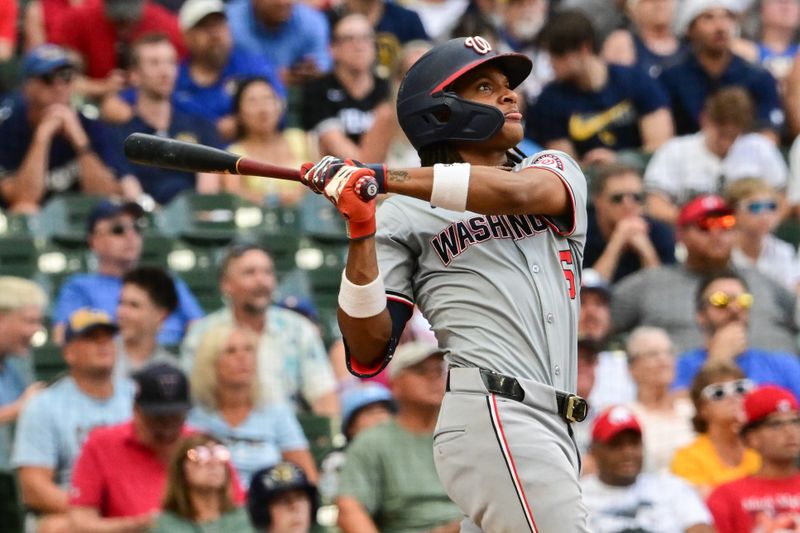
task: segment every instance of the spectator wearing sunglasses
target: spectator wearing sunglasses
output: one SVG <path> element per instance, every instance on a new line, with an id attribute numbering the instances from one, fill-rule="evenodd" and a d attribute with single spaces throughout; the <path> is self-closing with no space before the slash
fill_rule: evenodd
<path id="1" fill-rule="evenodd" d="M 748 133 L 754 122 L 754 106 L 748 94 L 742 87 L 728 87 L 718 91 L 708 98 L 701 116 L 701 128 L 699 132 L 671 139 L 655 152 L 644 173 L 644 179 L 647 192 L 647 210 L 652 216 L 669 223 L 675 223 L 680 206 L 698 194 L 722 192 L 725 185 L 745 177 L 759 176 L 765 178 L 776 190 L 783 191 L 787 186 L 788 168 L 779 151 L 771 140 L 759 133 Z"/>
<path id="2" fill-rule="evenodd" d="M 52 45 L 45 45 L 34 49 L 26 55 L 22 63 L 23 82 L 21 91 L 0 102 L 0 208 L 33 214 L 51 196 L 65 192 L 83 192 L 88 194 L 107 195 L 116 193 L 121 189 L 115 176 L 122 173 L 123 163 L 109 142 L 105 127 L 100 122 L 88 118 L 70 107 L 76 70 L 75 66 L 65 50 Z"/>
<path id="3" fill-rule="evenodd" d="M 234 498 L 234 482 L 230 465 L 231 453 L 216 437 L 205 434 L 195 434 L 183 439 L 170 460 L 167 472 L 167 484 L 162 509 L 150 533 L 193 533 L 199 531 L 222 531 L 247 533 L 252 531 L 245 508 L 236 505 Z"/>
<path id="4" fill-rule="evenodd" d="M 680 389 L 688 387 L 695 375 L 703 366 L 715 361 L 732 361 L 741 369 L 747 377 L 757 383 L 774 383 L 789 389 L 796 395 L 800 394 L 800 360 L 792 353 L 783 353 L 753 348 L 749 342 L 748 328 L 751 308 L 754 304 L 754 295 L 748 292 L 746 282 L 736 273 L 729 271 L 710 275 L 702 281 L 698 287 L 696 299 L 696 320 L 705 337 L 704 347 L 690 350 L 680 356 L 677 366 L 677 374 L 674 387 Z"/>
<path id="5" fill-rule="evenodd" d="M 116 314 L 123 285 L 123 276 L 137 265 L 141 256 L 143 241 L 141 233 L 143 209 L 137 204 L 129 201 L 125 203 L 103 200 L 94 207 L 87 219 L 87 240 L 90 248 L 97 260 L 97 267 L 95 272 L 75 274 L 66 280 L 60 290 L 53 309 L 53 337 L 56 342 L 62 341 L 64 325 L 70 313 L 80 307 L 91 307 L 101 309 L 112 316 Z M 203 316 L 203 311 L 184 282 L 177 278 L 173 278 L 178 296 L 178 308 L 166 318 L 159 332 L 158 341 L 166 346 L 179 344 L 190 322 Z"/>
<path id="6" fill-rule="evenodd" d="M 601 167 L 591 182 L 592 206 L 589 210 L 586 248 L 584 252 L 584 266 L 592 268 L 611 283 L 642 268 L 646 268 L 675 263 L 674 249 L 675 245 L 673 230 L 666 224 L 652 219 L 643 213 L 644 190 L 642 180 L 634 167 L 613 163 Z"/>
<path id="7" fill-rule="evenodd" d="M 753 475 L 720 486 L 709 496 L 708 505 L 719 533 L 736 533 L 740 531 L 796 531 L 800 523 L 800 470 L 796 461 L 800 453 L 800 407 L 795 396 L 788 390 L 774 386 L 762 386 L 748 393 L 744 400 L 746 422 L 741 431 L 744 441 L 760 454 L 762 461 L 761 468 Z"/>
<path id="8" fill-rule="evenodd" d="M 665 329 L 674 343 L 678 353 L 704 345 L 704 338 L 695 319 L 695 300 L 699 283 L 705 276 L 731 268 L 731 255 L 735 237 L 734 228 L 736 221 L 734 212 L 721 197 L 714 195 L 702 195 L 685 204 L 678 217 L 676 235 L 686 251 L 685 262 L 642 270 L 623 279 L 614 288 L 611 311 L 616 333 L 627 332 L 640 325 L 656 326 Z M 753 311 L 750 317 L 750 347 L 791 353 L 796 349 L 795 298 L 793 294 L 767 276 L 753 269 L 743 269 L 737 272 L 746 282 L 753 299 Z"/>
<path id="9" fill-rule="evenodd" d="M 761 460 L 757 452 L 746 447 L 739 433 L 744 419 L 743 396 L 754 387 L 752 381 L 746 379 L 744 374 L 732 361 L 717 361 L 701 369 L 693 381 L 689 394 L 695 408 L 695 414 L 691 422 L 698 435 L 693 442 L 677 451 L 672 460 L 671 471 L 686 480 L 696 488 L 704 499 L 719 485 L 753 474 L 760 468 Z"/>
<path id="10" fill-rule="evenodd" d="M 776 191 L 767 181 L 760 178 L 745 178 L 732 183 L 726 190 L 725 199 L 735 210 L 737 220 L 736 231 L 736 239 L 732 253 L 732 262 L 738 268 L 754 268 L 769 276 L 777 282 L 783 284 L 789 291 L 797 292 L 800 281 L 800 265 L 793 245 L 776 237 L 773 232 L 780 222 L 780 198 Z"/>

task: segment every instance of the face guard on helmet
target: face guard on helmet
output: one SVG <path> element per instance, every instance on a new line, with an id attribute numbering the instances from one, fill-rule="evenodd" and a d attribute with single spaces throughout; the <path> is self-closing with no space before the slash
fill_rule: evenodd
<path id="1" fill-rule="evenodd" d="M 462 76 L 480 66 L 489 63 L 497 67 L 508 79 L 511 89 L 515 88 L 526 79 L 532 68 L 532 61 L 523 54 L 514 53 L 498 54 L 484 38 L 476 36 L 453 39 L 436 46 L 421 57 L 408 71 L 400 85 L 397 102 L 397 113 L 401 127 L 411 143 L 417 151 L 427 146 L 446 141 L 482 141 L 490 139 L 501 129 L 505 121 L 503 113 L 495 107 L 470 101 L 460 97 L 450 89 L 451 85 Z"/>

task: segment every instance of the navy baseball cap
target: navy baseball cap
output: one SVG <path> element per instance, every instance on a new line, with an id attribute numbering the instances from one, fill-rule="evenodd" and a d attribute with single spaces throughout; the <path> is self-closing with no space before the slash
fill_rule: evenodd
<path id="1" fill-rule="evenodd" d="M 115 217 L 121 213 L 128 213 L 136 219 L 140 218 L 144 214 L 144 210 L 137 202 L 122 202 L 111 200 L 102 200 L 92 209 L 87 218 L 87 233 L 92 234 L 98 221 Z"/>
<path id="2" fill-rule="evenodd" d="M 65 49 L 61 47 L 51 44 L 45 44 L 35 48 L 26 54 L 23 60 L 21 69 L 23 78 L 27 79 L 42 76 L 64 67 L 75 67 L 74 63 Z"/>
<path id="3" fill-rule="evenodd" d="M 154 363 L 146 366 L 134 374 L 133 378 L 136 384 L 136 390 L 134 402 L 145 414 L 154 416 L 186 413 L 191 408 L 190 389 L 188 380 L 182 371 L 173 365 L 164 363 Z"/>
<path id="4" fill-rule="evenodd" d="M 112 334 L 118 332 L 118 327 L 109 314 L 102 310 L 89 308 L 79 308 L 70 315 L 66 323 L 65 336 L 65 342 L 69 342 L 75 338 L 80 337 L 93 331 L 99 329 L 105 329 L 111 332 Z"/>

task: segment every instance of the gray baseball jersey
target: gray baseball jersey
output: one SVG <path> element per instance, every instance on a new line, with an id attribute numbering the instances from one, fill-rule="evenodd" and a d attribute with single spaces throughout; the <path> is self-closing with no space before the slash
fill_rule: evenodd
<path id="1" fill-rule="evenodd" d="M 574 391 L 576 386 L 578 295 L 587 222 L 585 179 L 579 167 L 566 153 L 545 150 L 526 159 L 514 168 L 516 172 L 529 167 L 544 168 L 556 174 L 567 186 L 572 206 L 570 216 L 557 218 L 531 215 L 483 215 L 472 212 L 456 212 L 430 206 L 427 202 L 403 196 L 390 197 L 379 207 L 377 240 L 380 268 L 389 298 L 417 305 L 430 323 L 448 362 L 454 366 L 483 368 L 548 385 L 560 390 Z"/>

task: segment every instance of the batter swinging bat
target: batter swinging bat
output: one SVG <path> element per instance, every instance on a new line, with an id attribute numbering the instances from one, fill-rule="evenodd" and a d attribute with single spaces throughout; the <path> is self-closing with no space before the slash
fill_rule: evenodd
<path id="1" fill-rule="evenodd" d="M 133 133 L 127 137 L 124 143 L 124 151 L 127 158 L 136 163 L 146 165 L 185 171 L 260 176 L 301 182 L 299 170 L 269 164 L 209 146 L 192 143 L 141 133 Z M 377 180 L 367 176 L 360 195 L 362 200 L 368 201 L 374 198 L 378 192 Z"/>

